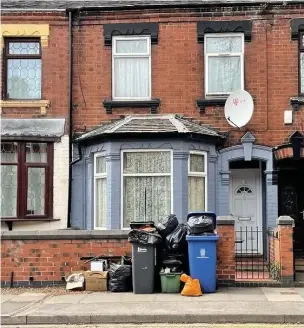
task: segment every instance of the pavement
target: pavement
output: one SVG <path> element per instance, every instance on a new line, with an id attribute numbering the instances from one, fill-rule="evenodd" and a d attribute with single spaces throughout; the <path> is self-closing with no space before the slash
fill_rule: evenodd
<path id="1" fill-rule="evenodd" d="M 29 292 L 22 292 L 18 295 L 6 293 L 1 296 L 1 325 L 36 325 L 51 324 L 55 325 L 74 324 L 80 325 L 93 324 L 132 324 L 173 323 L 177 324 L 188 323 L 276 323 L 284 324 L 304 323 L 304 288 L 239 288 L 225 287 L 212 294 L 205 294 L 201 297 L 184 297 L 179 294 L 147 294 L 143 295 L 130 293 L 109 293 L 105 292 L 77 293 L 70 292 L 63 295 L 55 295 L 51 293 Z"/>

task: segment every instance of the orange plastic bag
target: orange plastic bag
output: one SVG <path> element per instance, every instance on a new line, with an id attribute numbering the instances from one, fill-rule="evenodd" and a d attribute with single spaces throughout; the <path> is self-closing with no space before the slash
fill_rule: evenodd
<path id="1" fill-rule="evenodd" d="M 189 276 L 185 274 L 182 274 L 180 278 L 181 281 L 186 283 L 181 293 L 182 296 L 202 296 L 202 292 L 199 281 L 198 279 L 193 279 Z"/>

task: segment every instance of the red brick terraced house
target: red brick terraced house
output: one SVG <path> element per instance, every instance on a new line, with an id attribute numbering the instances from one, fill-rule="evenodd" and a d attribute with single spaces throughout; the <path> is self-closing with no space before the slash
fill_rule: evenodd
<path id="1" fill-rule="evenodd" d="M 114 254 L 130 251 L 125 238 L 131 221 L 156 220 L 169 213 L 175 213 L 181 222 L 186 222 L 187 213 L 194 211 L 211 211 L 222 217 L 229 216 L 234 225 L 232 248 L 242 267 L 251 259 L 251 277 L 243 275 L 246 270 L 236 270 L 236 276 L 226 275 L 223 280 L 233 280 L 237 277 L 252 280 L 259 279 L 261 270 L 263 279 L 274 278 L 276 270 L 285 270 L 285 277 L 289 282 L 294 280 L 294 255 L 297 261 L 298 279 L 302 276 L 304 248 L 304 1 L 217 1 L 177 0 L 157 1 L 108 0 L 100 1 L 34 1 L 2 0 L 2 66 L 1 217 L 4 245 L 2 282 L 12 281 L 12 271 L 17 282 L 58 282 L 67 268 L 81 267 L 81 261 L 63 258 L 97 255 L 102 252 Z M 224 114 L 225 101 L 236 90 L 245 90 L 253 97 L 254 107 L 252 118 L 245 126 L 239 127 L 229 123 Z M 52 265 L 44 272 L 36 262 L 35 269 L 20 269 L 28 256 L 27 252 L 38 253 L 40 258 L 52 259 Z M 277 266 L 276 252 L 284 252 L 284 247 L 290 251 L 286 256 L 288 269 Z M 35 230 L 37 239 L 28 249 L 24 246 L 33 238 L 28 235 Z M 277 230 L 278 224 L 286 228 L 289 234 L 283 238 Z M 106 241 L 98 243 L 100 236 L 106 236 Z M 51 249 L 48 255 L 43 254 L 47 246 Z M 18 265 L 11 260 L 17 258 Z"/>

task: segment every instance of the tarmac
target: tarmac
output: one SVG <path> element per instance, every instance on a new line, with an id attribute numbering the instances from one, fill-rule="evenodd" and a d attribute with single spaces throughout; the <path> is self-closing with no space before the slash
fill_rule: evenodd
<path id="1" fill-rule="evenodd" d="M 126 324 L 171 323 L 177 324 L 188 323 L 276 323 L 283 324 L 304 323 L 304 288 L 277 288 L 269 287 L 253 288 L 225 287 L 212 294 L 205 294 L 200 297 L 184 297 L 179 294 L 146 294 L 95 292 L 76 293 L 70 292 L 63 295 L 55 295 L 51 292 L 47 293 L 24 291 L 19 294 L 7 292 L 1 296 L 1 325 L 38 325 L 51 324 L 55 325 L 74 324 L 78 325 L 95 324 Z"/>

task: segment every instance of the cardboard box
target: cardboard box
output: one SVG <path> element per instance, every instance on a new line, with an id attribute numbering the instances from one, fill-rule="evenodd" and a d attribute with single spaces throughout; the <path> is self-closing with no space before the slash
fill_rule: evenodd
<path id="1" fill-rule="evenodd" d="M 85 289 L 89 291 L 107 291 L 107 282 L 108 272 L 106 271 L 100 272 L 102 271 L 86 271 L 85 274 Z"/>

